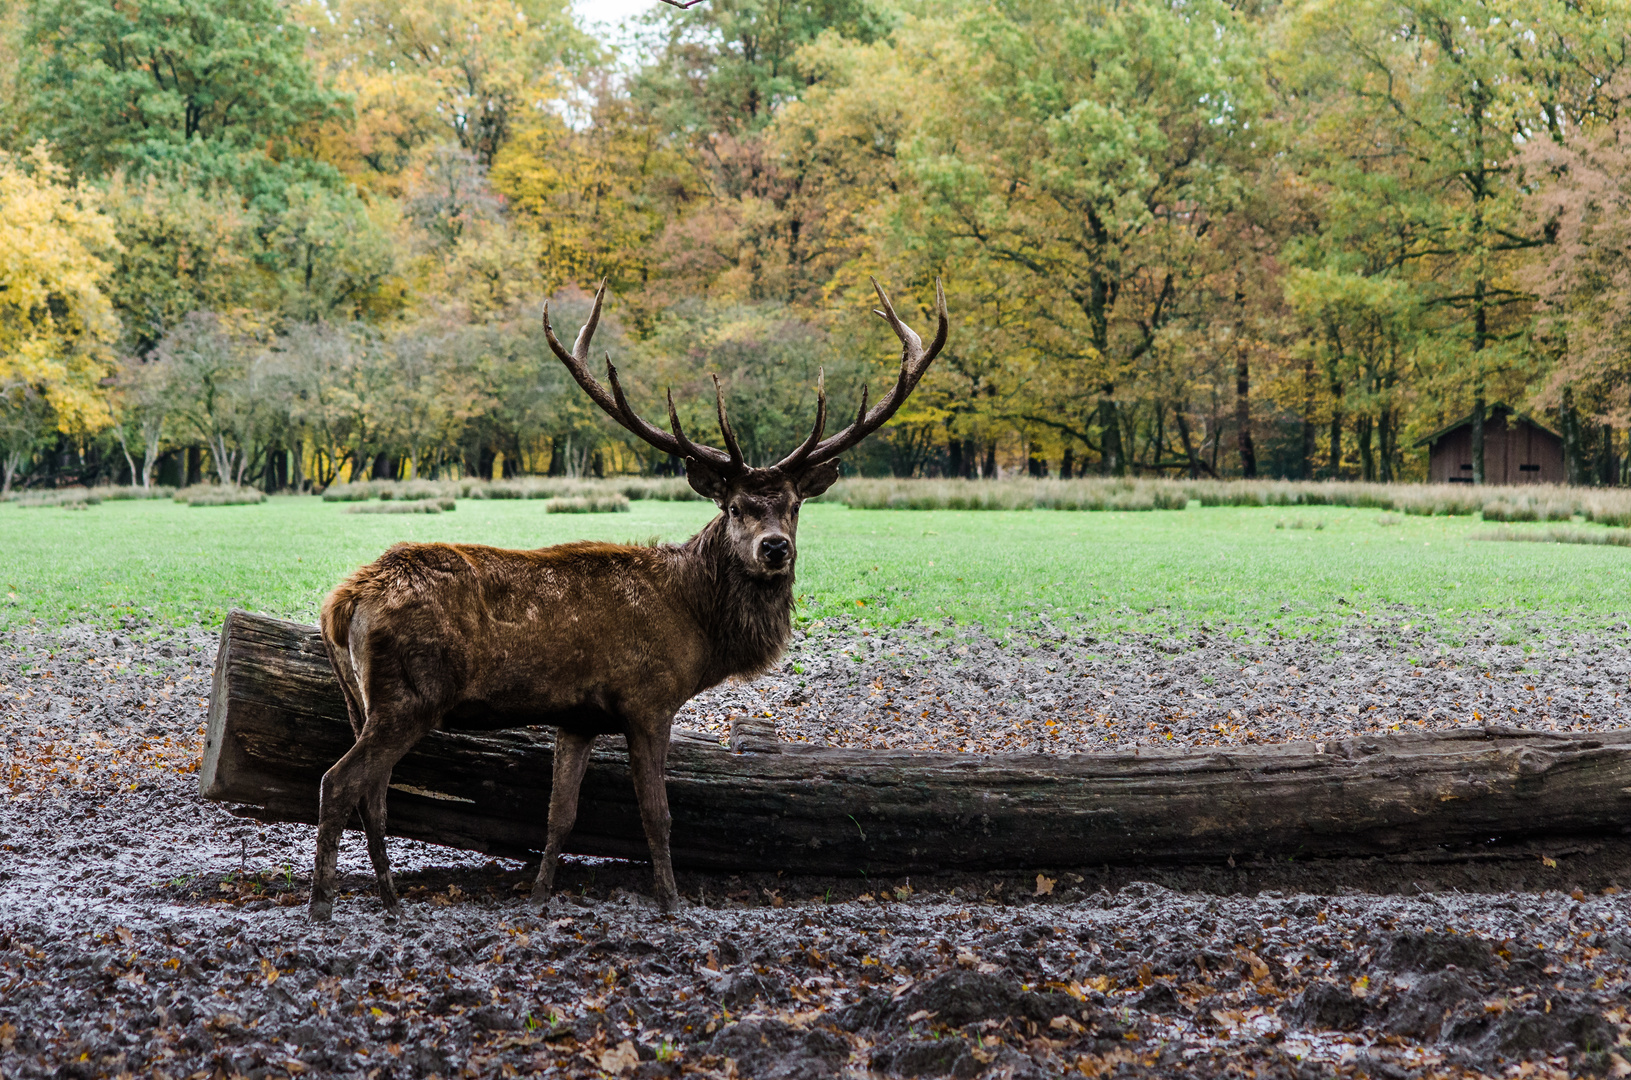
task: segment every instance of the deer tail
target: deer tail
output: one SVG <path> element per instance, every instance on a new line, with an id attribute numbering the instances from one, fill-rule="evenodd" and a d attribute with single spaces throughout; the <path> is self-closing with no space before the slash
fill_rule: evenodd
<path id="1" fill-rule="evenodd" d="M 347 583 L 334 590 L 325 601 L 320 614 L 320 634 L 331 665 L 347 704 L 348 717 L 355 735 L 360 735 L 366 716 L 365 699 L 350 654 L 350 630 L 357 602 L 355 591 Z"/>

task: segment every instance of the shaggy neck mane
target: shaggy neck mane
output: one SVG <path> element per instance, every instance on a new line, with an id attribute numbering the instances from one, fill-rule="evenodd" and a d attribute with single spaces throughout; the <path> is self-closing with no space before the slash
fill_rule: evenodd
<path id="1" fill-rule="evenodd" d="M 713 659 L 705 685 L 713 685 L 729 677 L 753 677 L 768 669 L 780 656 L 790 635 L 793 604 L 793 574 L 764 578 L 750 575 L 730 543 L 726 529 L 726 519 L 722 513 L 686 542 L 671 549 L 678 555 L 674 566 L 689 587 L 685 592 L 698 599 L 695 612 L 713 643 Z"/>

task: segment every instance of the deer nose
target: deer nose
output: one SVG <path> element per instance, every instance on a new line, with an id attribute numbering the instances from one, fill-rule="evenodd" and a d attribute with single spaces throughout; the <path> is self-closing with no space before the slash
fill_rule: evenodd
<path id="1" fill-rule="evenodd" d="M 787 561 L 790 554 L 790 543 L 786 537 L 775 536 L 762 539 L 760 545 L 761 558 L 767 563 L 773 566 L 778 566 Z"/>

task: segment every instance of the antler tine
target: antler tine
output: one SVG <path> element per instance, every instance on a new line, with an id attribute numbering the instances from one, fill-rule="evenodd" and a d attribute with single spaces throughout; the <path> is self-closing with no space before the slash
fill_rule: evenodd
<path id="1" fill-rule="evenodd" d="M 622 422 L 615 400 L 587 369 L 589 343 L 599 320 L 606 284 L 604 279 L 596 293 L 594 305 L 589 318 L 577 336 L 572 353 L 568 352 L 555 336 L 549 316 L 549 302 L 544 303 L 543 317 L 546 339 L 551 349 L 582 388 L 596 404 Z"/>
<path id="2" fill-rule="evenodd" d="M 717 416 L 723 440 L 725 441 L 730 458 L 731 465 L 739 469 L 745 469 L 745 460 L 733 431 L 729 425 L 721 380 L 717 374 L 711 375 L 716 391 Z"/>
<path id="3" fill-rule="evenodd" d="M 725 456 L 711 448 L 694 446 L 656 427 L 637 415 L 629 405 L 614 367 L 608 355 L 606 359 L 607 374 L 618 412 L 615 416 L 624 427 L 658 449 L 669 454 L 702 458 L 712 461 Z"/>
<path id="4" fill-rule="evenodd" d="M 785 472 L 791 472 L 801 467 L 805 459 L 823 437 L 826 419 L 827 403 L 824 384 L 824 369 L 818 369 L 817 392 L 818 396 L 815 422 L 811 433 L 804 443 L 773 468 Z"/>
<path id="5" fill-rule="evenodd" d="M 745 468 L 732 437 L 732 453 L 693 443 L 683 435 L 674 416 L 671 395 L 669 404 L 671 417 L 675 424 L 675 434 L 670 434 L 642 419 L 630 406 L 610 357 L 606 356 L 606 373 L 610 391 L 593 377 L 588 368 L 589 349 L 602 312 L 607 282 L 603 279 L 597 290 L 590 315 L 577 336 L 569 353 L 554 334 L 546 301 L 543 318 L 547 341 L 551 349 L 590 398 L 620 425 L 661 452 L 704 461 L 717 468 L 738 469 Z"/>
<path id="6" fill-rule="evenodd" d="M 855 422 L 842 431 L 816 445 L 800 462 L 801 467 L 807 468 L 831 459 L 853 447 L 888 421 L 914 389 L 945 344 L 949 329 L 949 321 L 942 283 L 936 280 L 936 298 L 937 332 L 931 345 L 925 349 L 919 336 L 898 317 L 887 295 L 874 278 L 873 285 L 882 306 L 876 313 L 888 323 L 901 340 L 903 347 L 901 365 L 896 383 L 885 397 L 868 412 L 866 405 L 866 390 L 863 386 L 862 405 Z"/>
<path id="7" fill-rule="evenodd" d="M 728 456 L 713 448 L 694 444 L 685 434 L 679 420 L 671 389 L 667 393 L 667 406 L 672 431 L 682 450 L 682 456 L 704 460 L 717 465 L 722 465 L 728 462 Z"/>

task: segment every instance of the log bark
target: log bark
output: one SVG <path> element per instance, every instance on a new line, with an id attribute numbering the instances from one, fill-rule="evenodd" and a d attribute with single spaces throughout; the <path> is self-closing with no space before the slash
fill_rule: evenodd
<path id="1" fill-rule="evenodd" d="M 971 755 L 847 750 L 775 743 L 773 729 L 738 724 L 729 750 L 701 734 L 676 733 L 668 768 L 675 866 L 715 870 L 766 870 L 835 875 L 1058 867 L 1149 862 L 1210 862 L 1262 854 L 1281 857 L 1378 855 L 1537 838 L 1631 833 L 1631 732 L 1580 734 L 1485 728 L 1231 748 L 1066 755 Z M 319 777 L 353 742 L 344 705 L 315 628 L 235 611 L 225 624 L 216 668 L 201 782 L 203 797 L 242 805 L 238 812 L 262 820 L 316 822 Z M 543 729 L 516 729 L 480 734 L 434 732 L 397 765 L 389 798 L 390 834 L 523 858 L 543 848 L 551 772 L 551 735 Z M 578 822 L 568 852 L 642 859 L 647 854 L 621 739 L 601 739 L 583 785 Z"/>

